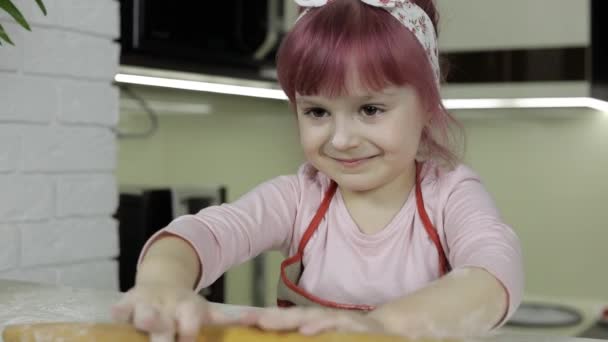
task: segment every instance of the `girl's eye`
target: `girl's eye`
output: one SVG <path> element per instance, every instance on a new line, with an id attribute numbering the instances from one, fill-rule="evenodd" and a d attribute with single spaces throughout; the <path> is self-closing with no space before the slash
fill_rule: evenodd
<path id="1" fill-rule="evenodd" d="M 361 112 L 366 116 L 374 116 L 379 114 L 382 113 L 382 110 L 375 106 L 370 105 L 366 105 L 361 108 Z"/>
<path id="2" fill-rule="evenodd" d="M 310 116 L 314 118 L 322 118 L 330 114 L 324 109 L 322 108 L 310 108 L 304 112 L 304 115 Z"/>

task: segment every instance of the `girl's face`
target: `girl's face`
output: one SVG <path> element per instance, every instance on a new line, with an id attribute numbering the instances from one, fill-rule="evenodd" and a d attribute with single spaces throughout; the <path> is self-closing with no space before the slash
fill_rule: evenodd
<path id="1" fill-rule="evenodd" d="M 358 87 L 350 90 L 348 95 L 332 98 L 320 96 L 296 96 L 296 104 L 300 139 L 305 155 L 311 164 L 337 182 L 341 189 L 354 192 L 361 192 L 374 190 L 395 184 L 405 177 L 411 177 L 414 163 L 424 123 L 424 117 L 419 98 L 412 87 L 390 87 L 373 93 Z"/>

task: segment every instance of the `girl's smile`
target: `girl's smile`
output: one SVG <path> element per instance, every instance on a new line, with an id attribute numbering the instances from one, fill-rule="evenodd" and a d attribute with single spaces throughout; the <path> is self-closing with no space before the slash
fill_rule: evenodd
<path id="1" fill-rule="evenodd" d="M 337 162 L 340 163 L 343 167 L 348 168 L 356 168 L 363 165 L 367 164 L 372 161 L 377 156 L 371 156 L 371 157 L 349 158 L 335 158 L 331 157 Z"/>

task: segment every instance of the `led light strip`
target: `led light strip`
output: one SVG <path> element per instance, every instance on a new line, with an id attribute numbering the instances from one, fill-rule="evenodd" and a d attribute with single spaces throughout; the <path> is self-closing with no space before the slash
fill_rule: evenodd
<path id="1" fill-rule="evenodd" d="M 196 81 L 144 76 L 124 74 L 116 74 L 115 81 L 119 83 L 124 83 L 142 85 L 164 87 L 178 89 L 216 93 L 264 98 L 271 99 L 286 100 L 287 98 L 283 91 L 279 89 L 275 89 L 255 87 L 231 85 Z"/>
<path id="2" fill-rule="evenodd" d="M 511 108 L 581 108 L 585 107 L 608 113 L 608 102 L 588 97 L 546 97 L 542 98 L 515 98 L 493 99 L 448 99 L 444 100 L 444 105 L 449 109 L 488 109 Z"/>
<path id="3" fill-rule="evenodd" d="M 543 98 L 515 98 L 493 99 L 447 99 L 443 101 L 447 109 L 488 109 L 511 108 L 580 108 L 585 107 L 608 113 L 608 102 L 588 97 L 547 97 Z M 186 80 L 126 74 L 118 74 L 114 77 L 116 82 L 121 83 L 163 87 L 178 89 L 225 94 L 282 100 L 287 100 L 285 93 L 279 89 L 232 85 Z"/>

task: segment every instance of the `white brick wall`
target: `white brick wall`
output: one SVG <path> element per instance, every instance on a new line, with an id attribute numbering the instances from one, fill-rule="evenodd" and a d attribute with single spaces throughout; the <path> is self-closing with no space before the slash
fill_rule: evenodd
<path id="1" fill-rule="evenodd" d="M 27 19 L 36 26 L 59 28 L 88 33 L 113 39 L 119 35 L 119 17 L 117 14 L 119 10 L 119 5 L 118 1 L 108 0 L 100 0 L 96 1 L 84 0 L 44 0 L 45 5 L 49 13 L 48 17 L 43 15 L 34 1 L 28 0 L 13 0 Z M 0 18 L 7 17 L 7 14 L 0 14 Z"/>
<path id="2" fill-rule="evenodd" d="M 57 114 L 56 112 L 59 108 L 59 96 L 55 81 L 49 78 L 44 78 L 20 75 L 16 73 L 3 73 L 0 85 L 0 102 L 2 106 L 0 109 L 0 120 L 7 121 L 39 123 L 50 123 Z M 15 48 L 3 45 L 0 49 L 0 62 L 2 59 L 2 49 L 14 49 Z M 26 94 L 36 94 L 36 99 L 34 102 L 30 96 L 23 96 Z"/>
<path id="3" fill-rule="evenodd" d="M 101 216 L 113 214 L 116 208 L 117 190 L 116 185 L 116 181 L 113 175 L 106 173 L 93 174 L 93 173 L 84 175 L 72 175 L 62 176 L 57 179 L 57 183 L 56 196 L 57 200 L 56 215 L 60 217 L 89 216 Z"/>
<path id="4" fill-rule="evenodd" d="M 87 260 L 95 260 L 115 256 L 118 251 L 116 224 L 110 217 L 101 219 L 76 219 L 54 220 L 31 223 L 21 223 L 16 225 L 20 234 L 20 265 L 26 267 L 45 265 L 55 265 Z"/>
<path id="5" fill-rule="evenodd" d="M 0 227 L 0 233 L 2 237 L 0 240 L 0 271 L 2 271 L 15 268 L 18 264 L 18 243 L 17 245 L 18 237 L 18 232 L 16 226 L 3 224 Z"/>
<path id="6" fill-rule="evenodd" d="M 32 32 L 22 41 L 27 52 L 23 55 L 23 63 L 22 67 L 25 72 L 36 74 L 62 75 L 103 80 L 111 80 L 116 72 L 119 49 L 116 45 L 106 38 L 88 35 L 80 33 L 42 28 Z M 56 48 L 62 46 L 61 51 Z"/>
<path id="7" fill-rule="evenodd" d="M 88 83 L 71 81 L 64 81 L 58 86 L 61 109 L 58 116 L 59 121 L 66 123 L 96 123 L 102 125 L 116 125 L 118 121 L 118 112 L 114 109 L 119 107 L 119 90 L 115 87 L 107 83 L 92 82 Z"/>
<path id="8" fill-rule="evenodd" d="M 116 137 L 112 130 L 118 121 L 119 93 L 111 82 L 118 68 L 119 46 L 114 41 L 119 33 L 119 3 L 115 0 L 45 0 L 49 15 L 43 17 L 33 0 L 14 0 L 34 29 L 29 33 L 15 24 L 4 12 L 0 12 L 0 20 L 17 46 L 2 45 L 0 52 L 0 278 L 36 281 L 82 287 L 118 289 L 117 265 L 114 259 L 118 254 L 118 240 L 117 223 L 112 217 L 117 205 L 117 187 L 114 173 L 116 162 Z"/>
<path id="9" fill-rule="evenodd" d="M 10 46 L 4 45 L 0 50 L 0 71 L 16 71 L 22 59 L 22 50 L 17 49 Z M 5 30 L 6 30 L 13 41 L 21 41 L 21 31 L 17 27 L 17 26 L 11 23 L 8 23 L 2 19 L 2 12 L 0 12 L 0 23 L 1 21 Z M 0 96 L 2 96 L 1 92 Z"/>
<path id="10" fill-rule="evenodd" d="M 17 133 L 5 128 L 5 127 L 0 126 L 0 173 L 8 172 L 16 170 L 19 158 L 22 148 L 22 143 L 21 136 Z"/>
<path id="11" fill-rule="evenodd" d="M 3 222 L 37 221 L 51 219 L 54 215 L 54 208 L 55 202 L 52 177 L 40 174 L 7 174 L 0 176 L 0 209 L 0 217 Z"/>
<path id="12" fill-rule="evenodd" d="M 114 171 L 116 161 L 116 149 L 115 134 L 107 127 L 89 126 L 70 126 L 58 124 L 51 124 L 51 126 L 33 126 L 23 130 L 23 170 L 30 172 L 40 172 L 44 171 L 57 172 Z"/>

